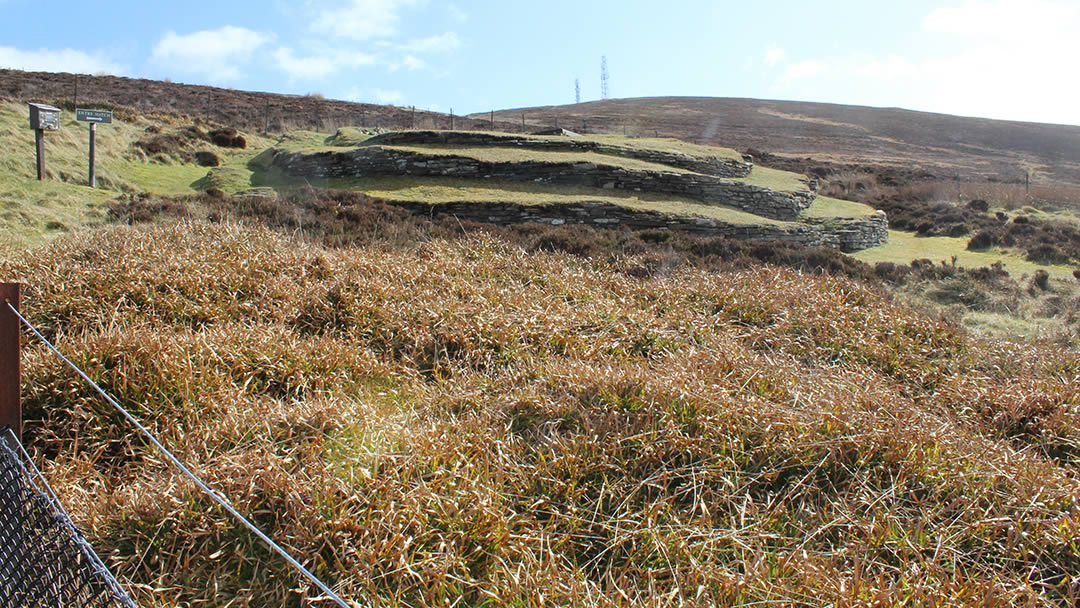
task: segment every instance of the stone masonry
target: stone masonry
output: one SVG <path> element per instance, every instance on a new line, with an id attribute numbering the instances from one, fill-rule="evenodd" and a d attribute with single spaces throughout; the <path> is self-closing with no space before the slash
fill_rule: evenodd
<path id="1" fill-rule="evenodd" d="M 273 160 L 274 165 L 289 175 L 328 178 L 340 178 L 395 175 L 457 177 L 533 182 L 646 192 L 655 192 L 683 196 L 707 204 L 731 206 L 772 219 L 793 220 L 812 203 L 816 195 L 811 191 L 781 192 L 719 177 L 697 173 L 649 171 L 586 162 L 570 163 L 542 162 L 489 162 L 451 154 L 427 154 L 370 145 L 340 152 L 332 151 L 309 154 L 278 151 Z"/>
<path id="2" fill-rule="evenodd" d="M 720 236 L 742 240 L 785 241 L 799 243 L 812 247 L 829 247 L 851 252 L 882 244 L 887 238 L 887 221 L 883 212 L 867 218 L 835 219 L 827 223 L 778 225 L 774 224 L 734 224 L 711 218 L 669 215 L 655 212 L 635 210 L 604 202 L 592 202 L 550 205 L 523 205 L 512 203 L 475 203 L 469 202 L 434 204 L 388 200 L 393 204 L 422 215 L 449 215 L 465 220 L 503 224 L 523 223 L 566 224 L 582 224 L 613 228 L 676 230 L 711 236 Z"/>
<path id="3" fill-rule="evenodd" d="M 506 134 L 452 131 L 396 131 L 378 135 L 368 140 L 365 145 L 403 146 L 416 145 L 491 146 L 516 147 L 541 151 L 576 152 L 594 152 L 607 155 L 623 157 L 670 166 L 717 177 L 740 178 L 748 176 L 754 165 L 750 162 L 718 157 L 701 157 L 673 151 L 637 148 L 592 140 L 566 137 L 545 139 Z"/>
<path id="4" fill-rule="evenodd" d="M 760 216 L 788 221 L 797 219 L 816 197 L 814 191 L 780 192 L 731 180 L 749 174 L 753 163 L 718 158 L 704 159 L 669 151 L 645 150 L 574 138 L 550 139 L 472 132 L 404 131 L 379 134 L 360 147 L 314 153 L 274 151 L 273 165 L 287 174 L 306 177 L 341 178 L 385 176 L 452 177 L 544 183 L 680 195 L 703 203 L 736 207 Z M 533 222 L 555 225 L 574 224 L 641 229 L 675 230 L 745 240 L 789 241 L 813 247 L 825 246 L 851 252 L 881 245 L 888 240 L 888 221 L 883 211 L 864 218 L 812 218 L 793 224 L 752 223 L 736 224 L 706 217 L 674 215 L 633 209 L 602 201 L 568 204 L 525 205 L 509 202 L 460 202 L 436 204 L 391 200 L 387 202 L 427 215 L 449 215 L 468 220 L 503 224 Z M 498 146 L 553 151 L 597 152 L 672 166 L 693 172 L 631 169 L 589 162 L 489 162 L 445 152 L 422 153 L 386 147 L 395 145 Z"/>

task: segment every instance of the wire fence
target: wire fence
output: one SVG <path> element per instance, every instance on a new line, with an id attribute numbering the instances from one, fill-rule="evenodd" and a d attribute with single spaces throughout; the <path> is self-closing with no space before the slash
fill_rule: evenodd
<path id="1" fill-rule="evenodd" d="M 322 598 L 336 603 L 340 608 L 354 608 L 356 604 L 351 605 L 242 514 L 223 496 L 198 477 L 112 396 L 103 389 L 69 359 L 13 306 L 8 302 L 7 308 L 48 349 L 85 381 L 173 465 L 195 484 L 198 488 L 287 562 L 300 574 L 324 593 Z M 17 492 L 9 493 L 5 486 L 0 488 L 0 501 L 4 501 L 0 511 L 0 540 L 6 548 L 8 538 L 14 539 L 13 557 L 19 559 L 32 555 L 30 547 L 24 547 L 21 540 L 26 534 L 25 525 L 32 531 L 38 521 L 21 515 L 18 505 L 23 503 L 11 499 L 13 515 L 10 519 L 10 537 L 7 532 L 6 504 L 10 496 L 23 496 Z M 81 561 L 58 559 L 52 569 L 47 569 L 47 577 L 38 584 L 29 565 L 25 570 L 26 574 L 11 584 L 12 593 L 28 594 L 37 593 L 38 587 L 56 582 L 64 583 L 69 580 L 78 580 L 75 574 L 86 568 Z M 90 568 L 104 572 L 115 589 L 120 588 L 64 513 L 62 521 L 75 539 L 74 543 L 84 550 L 85 559 L 90 562 Z M 135 606 L 127 599 L 127 603 L 113 604 L 75 601 L 71 602 L 8 603 L 0 601 L 0 608 L 11 606 L 87 606 L 93 608 L 100 606 Z M 33 469 L 56 509 L 63 513 L 62 508 L 40 474 Z M 5 600 L 8 586 L 6 581 L 0 594 L 0 600 Z M 81 593 L 84 588 L 94 590 L 80 583 L 71 588 Z M 22 450 L 17 438 L 8 430 L 14 445 Z M 0 547 L 0 564 L 5 564 L 6 553 Z M 28 456 L 25 461 L 33 468 Z M 44 544 L 46 550 L 53 545 Z"/>
<path id="2" fill-rule="evenodd" d="M 0 427 L 0 607 L 37 607 L 136 608 L 134 604 L 74 525 L 9 427 Z"/>

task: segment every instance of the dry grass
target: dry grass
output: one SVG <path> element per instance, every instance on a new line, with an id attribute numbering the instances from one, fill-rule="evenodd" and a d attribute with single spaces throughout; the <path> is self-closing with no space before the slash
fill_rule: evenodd
<path id="1" fill-rule="evenodd" d="M 25 306 L 30 318 L 172 445 L 180 455 L 343 594 L 365 605 L 827 605 L 1060 605 L 1074 602 L 1080 587 L 1077 381 L 1080 358 L 1047 345 L 982 342 L 893 304 L 859 283 L 763 266 L 736 272 L 706 272 L 683 267 L 647 281 L 632 277 L 636 257 L 598 261 L 522 250 L 485 236 L 395 248 L 325 249 L 293 242 L 266 230 L 198 224 L 115 229 L 67 237 L 33 253 L 0 262 L 0 275 L 30 284 Z M 94 544 L 145 605 L 328 605 L 141 444 L 41 346 L 28 344 L 26 363 L 27 430 L 33 451 L 49 458 L 46 473 Z"/>

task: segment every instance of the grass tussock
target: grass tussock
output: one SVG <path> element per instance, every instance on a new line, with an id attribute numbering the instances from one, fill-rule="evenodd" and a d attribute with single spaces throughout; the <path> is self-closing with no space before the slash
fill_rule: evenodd
<path id="1" fill-rule="evenodd" d="M 1060 605 L 1076 601 L 1080 587 L 1077 379 L 1080 371 L 1077 355 L 1039 343 L 984 342 L 892 303 L 857 281 L 761 265 L 715 272 L 687 265 L 641 276 L 626 269 L 649 263 L 640 256 L 594 259 L 525 248 L 488 235 L 330 248 L 289 239 L 263 228 L 193 222 L 168 226 L 122 227 L 66 237 L 26 256 L 0 261 L 0 273 L 30 285 L 24 307 L 30 318 L 201 473 L 340 592 L 364 605 L 729 605 L 761 602 L 806 605 Z M 159 460 L 40 345 L 29 343 L 25 362 L 28 440 L 33 451 L 50 458 L 46 473 L 100 553 L 146 605 L 325 605 L 312 590 Z"/>

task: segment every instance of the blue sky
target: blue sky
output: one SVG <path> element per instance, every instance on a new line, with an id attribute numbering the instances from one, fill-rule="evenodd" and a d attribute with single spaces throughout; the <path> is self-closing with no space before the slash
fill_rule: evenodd
<path id="1" fill-rule="evenodd" d="M 414 106 L 459 114 L 527 106 L 573 103 L 575 79 L 580 79 L 583 101 L 600 98 L 600 56 L 607 56 L 611 97 L 686 95 L 786 99 L 904 108 L 964 115 L 1080 125 L 1080 81 L 1074 65 L 1080 54 L 1080 0 L 827 1 L 785 0 L 669 0 L 662 2 L 623 0 L 520 2 L 513 0 L 349 0 L 288 2 L 281 0 L 191 0 L 185 3 L 118 0 L 107 2 L 0 0 L 0 67 L 120 75 L 284 93 L 319 93 L 331 98 Z"/>

